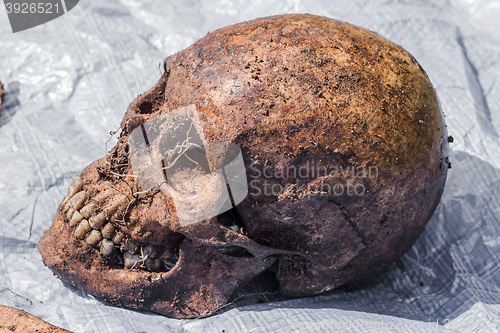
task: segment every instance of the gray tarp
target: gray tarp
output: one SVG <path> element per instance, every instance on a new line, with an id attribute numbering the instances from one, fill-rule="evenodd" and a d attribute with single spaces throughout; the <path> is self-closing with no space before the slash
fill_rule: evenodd
<path id="1" fill-rule="evenodd" d="M 500 1 L 446 0 L 323 1 L 293 0 L 148 1 L 122 0 L 83 1 L 69 13 L 39 27 L 13 34 L 5 10 L 0 8 L 0 80 L 5 84 L 6 96 L 0 126 L 0 304 L 21 308 L 51 323 L 76 332 L 346 332 L 500 332 L 500 106 Z M 160 76 L 159 66 L 165 57 L 188 46 L 208 32 L 224 26 L 258 17 L 293 12 L 310 13 L 339 19 L 373 30 L 407 49 L 425 69 L 434 85 L 445 113 L 449 132 L 456 138 L 451 147 L 451 168 L 441 203 L 416 245 L 386 272 L 348 291 L 334 291 L 318 297 L 283 301 L 253 297 L 240 299 L 221 314 L 200 320 L 178 320 L 106 306 L 85 293 L 65 285 L 44 266 L 37 248 L 37 242 L 48 228 L 71 180 L 87 165 L 105 154 L 110 131 L 116 130 L 128 104 L 139 94 L 150 88 Z M 273 290 L 267 278 L 262 277 L 246 287 L 240 294 Z"/>

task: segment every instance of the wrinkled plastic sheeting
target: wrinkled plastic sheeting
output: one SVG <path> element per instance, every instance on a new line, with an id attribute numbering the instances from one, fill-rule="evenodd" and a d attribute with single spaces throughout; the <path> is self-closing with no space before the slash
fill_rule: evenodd
<path id="1" fill-rule="evenodd" d="M 321 332 L 327 331 L 350 332 L 500 332 L 500 143 L 500 1 L 439 0 L 427 1 L 386 0 L 382 1 L 302 1 L 298 0 L 212 1 L 103 1 L 82 1 L 69 13 L 44 25 L 12 35 L 5 11 L 0 14 L 0 80 L 5 84 L 6 96 L 0 123 L 0 304 L 21 308 L 51 323 L 76 332 Z M 179 320 L 107 306 L 83 292 L 64 284 L 43 265 L 36 244 L 49 226 L 71 180 L 89 163 L 103 156 L 116 140 L 116 135 L 106 144 L 112 131 L 116 130 L 128 104 L 139 94 L 150 88 L 161 75 L 161 63 L 165 57 L 188 46 L 208 32 L 224 26 L 258 17 L 293 12 L 307 12 L 339 19 L 373 30 L 407 49 L 425 69 L 434 85 L 445 113 L 449 133 L 454 137 L 450 158 L 452 165 L 441 202 L 423 234 L 406 255 L 381 275 L 354 286 L 315 297 L 282 301 L 275 293 L 276 285 L 268 275 L 261 276 L 240 291 L 236 300 L 217 315 L 200 320 Z"/>

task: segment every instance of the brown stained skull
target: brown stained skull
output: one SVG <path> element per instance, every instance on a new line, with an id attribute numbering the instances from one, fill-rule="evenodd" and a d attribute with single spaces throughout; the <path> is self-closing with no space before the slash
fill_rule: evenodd
<path id="1" fill-rule="evenodd" d="M 74 180 L 58 210 L 52 226 L 38 244 L 45 264 L 63 279 L 112 304 L 129 308 L 147 310 L 178 318 L 190 318 L 210 314 L 226 304 L 237 289 L 266 269 L 275 272 L 283 296 L 294 297 L 313 295 L 376 275 L 386 269 L 413 245 L 436 208 L 444 187 L 448 166 L 447 133 L 434 91 L 426 74 L 411 55 L 402 48 L 367 30 L 328 18 L 309 15 L 285 15 L 258 19 L 224 28 L 209 34 L 188 48 L 166 59 L 164 65 L 165 72 L 155 86 L 132 102 L 122 122 L 122 132 L 118 143 L 106 157 L 91 164 Z M 237 200 L 230 179 L 231 170 L 224 167 L 237 155 L 228 153 L 230 146 L 239 148 L 244 167 L 246 196 Z M 158 119 L 175 119 L 177 110 L 189 110 L 189 115 L 178 126 Z M 198 217 L 184 224 L 186 210 Z M 199 187 L 194 192 L 183 185 L 192 183 Z M 170 140 L 176 144 L 168 149 L 161 148 Z M 175 167 L 176 159 L 184 161 L 183 167 Z"/>

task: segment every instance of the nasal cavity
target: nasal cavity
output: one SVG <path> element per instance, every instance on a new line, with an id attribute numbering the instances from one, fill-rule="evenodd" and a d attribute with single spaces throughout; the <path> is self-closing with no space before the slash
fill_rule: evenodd
<path id="1" fill-rule="evenodd" d="M 139 106 L 139 113 L 142 114 L 150 114 L 152 111 L 153 104 L 149 101 L 143 101 Z"/>

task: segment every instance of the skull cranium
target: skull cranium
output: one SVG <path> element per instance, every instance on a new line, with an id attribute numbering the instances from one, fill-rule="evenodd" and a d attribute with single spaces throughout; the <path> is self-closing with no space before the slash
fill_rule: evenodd
<path id="1" fill-rule="evenodd" d="M 154 87 L 131 103 L 122 122 L 122 132 L 118 143 L 106 157 L 91 164 L 73 181 L 50 229 L 40 241 L 39 248 L 46 264 L 62 278 L 115 305 L 152 311 L 177 318 L 198 317 L 212 313 L 227 303 L 237 289 L 266 269 L 275 271 L 282 295 L 293 297 L 313 295 L 378 274 L 404 254 L 415 242 L 437 205 L 444 187 L 448 165 L 446 128 L 435 94 L 426 74 L 408 52 L 373 33 L 335 20 L 309 15 L 285 15 L 254 20 L 215 31 L 188 48 L 166 59 L 164 63 L 165 73 Z"/>

